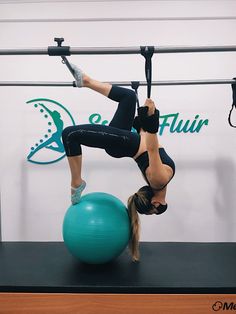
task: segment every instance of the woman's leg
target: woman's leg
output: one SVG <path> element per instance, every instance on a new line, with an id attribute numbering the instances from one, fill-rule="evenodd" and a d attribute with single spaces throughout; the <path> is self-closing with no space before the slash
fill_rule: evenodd
<path id="1" fill-rule="evenodd" d="M 135 133 L 130 131 L 117 128 L 109 126 L 93 124 L 86 124 L 84 125 L 70 126 L 64 129 L 62 133 L 62 137 L 65 150 L 68 160 L 71 172 L 71 184 L 72 188 L 79 188 L 83 180 L 81 175 L 82 157 L 82 145 L 90 147 L 105 149 L 107 153 L 113 157 L 119 158 L 124 157 L 133 157 L 137 152 L 139 147 L 140 137 Z"/>
<path id="2" fill-rule="evenodd" d="M 129 89 L 111 85 L 112 84 L 97 81 L 93 79 L 79 69 L 75 66 L 73 66 L 74 71 L 77 72 L 78 76 L 82 78 L 82 86 L 89 88 L 119 103 L 116 111 L 109 125 L 115 127 L 122 129 L 128 130 L 132 129 L 135 113 L 136 107 L 136 99 L 137 101 L 136 95 L 134 91 Z"/>
<path id="3" fill-rule="evenodd" d="M 94 79 L 93 79 L 86 74 L 83 73 L 83 86 L 95 91 L 107 97 L 108 97 L 109 94 L 112 87 L 112 85 L 108 83 L 101 82 Z"/>
<path id="4" fill-rule="evenodd" d="M 81 197 L 81 195 L 86 186 L 86 182 L 84 180 L 83 181 L 81 176 L 82 162 L 82 155 L 78 156 L 68 157 L 67 156 L 71 174 L 71 200 L 72 204 L 77 204 L 79 201 Z"/>
<path id="5" fill-rule="evenodd" d="M 76 189 L 80 188 L 84 181 L 83 180 L 81 175 L 82 165 L 82 153 L 81 155 L 71 156 L 67 156 L 70 170 L 71 174 L 71 181 L 72 195 L 76 193 Z M 108 97 L 109 94 L 112 87 L 112 85 L 107 83 L 100 82 L 91 78 L 86 74 L 82 72 L 82 79 L 83 87 L 86 87 L 91 89 L 107 97 Z M 75 71 L 81 71 L 75 67 L 74 68 Z"/>
<path id="6" fill-rule="evenodd" d="M 100 82 L 91 78 L 86 74 L 82 72 L 82 81 L 83 87 L 87 87 L 105 96 L 110 98 L 115 101 L 119 102 L 118 107 L 112 120 L 110 126 L 127 130 L 131 130 L 133 123 L 136 105 L 136 97 L 134 92 L 130 90 L 119 87 L 112 86 L 111 84 L 107 83 Z M 67 152 L 68 161 L 70 169 L 71 175 L 71 179 L 72 195 L 75 194 L 83 188 L 85 182 L 83 180 L 81 175 L 82 163 L 82 154 L 78 153 L 72 156 Z M 64 135 L 64 143 L 65 143 L 67 135 Z M 100 147 L 106 149 L 107 143 L 105 147 Z M 107 145 L 111 147 L 111 143 Z M 77 68 L 74 69 L 77 70 Z"/>
<path id="7" fill-rule="evenodd" d="M 129 89 L 120 87 L 118 86 L 113 86 L 108 96 L 111 99 L 118 102 L 118 105 L 114 115 L 109 125 L 110 126 L 122 129 L 131 131 L 131 130 L 133 126 L 136 108 L 136 96 L 135 92 Z"/>
<path id="8" fill-rule="evenodd" d="M 81 173 L 82 165 L 82 155 L 78 155 L 80 156 L 74 156 L 70 157 L 70 156 L 67 157 L 68 159 L 71 175 L 71 186 L 72 188 L 76 188 L 80 186 L 81 185 L 83 180 L 82 179 Z"/>

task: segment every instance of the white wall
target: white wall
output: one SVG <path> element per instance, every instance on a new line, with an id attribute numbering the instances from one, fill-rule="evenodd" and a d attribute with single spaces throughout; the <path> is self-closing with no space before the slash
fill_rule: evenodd
<path id="1" fill-rule="evenodd" d="M 162 115 L 179 113 L 179 119 L 194 121 L 196 114 L 201 119 L 209 119 L 209 125 L 202 128 L 199 133 L 171 133 L 167 127 L 160 140 L 175 161 L 177 169 L 175 178 L 169 186 L 168 193 L 169 208 L 166 214 L 159 216 L 142 217 L 142 241 L 236 241 L 235 191 L 236 159 L 235 129 L 229 127 L 227 119 L 232 102 L 231 85 L 214 85 L 212 86 L 199 86 L 153 87 L 152 94 Z M 11 1 L 0 1 L 0 48 L 21 48 L 46 47 L 53 44 L 53 37 L 65 37 L 65 44 L 74 47 L 86 47 L 158 45 L 235 45 L 235 31 L 236 21 L 233 15 L 236 11 L 236 1 L 117 1 L 73 2 L 65 1 L 22 3 Z M 65 211 L 69 204 L 70 181 L 68 167 L 65 159 L 49 165 L 39 165 L 28 162 L 26 158 L 31 146 L 39 140 L 47 130 L 46 121 L 27 101 L 39 98 L 51 99 L 60 103 L 70 111 L 76 123 L 87 123 L 90 114 L 97 112 L 101 114 L 103 119 L 110 119 L 115 108 L 114 104 L 109 100 L 88 90 L 71 88 L 21 87 L 0 87 L 1 103 L 0 128 L 1 152 L 0 156 L 2 229 L 3 241 L 29 240 L 50 241 L 61 240 L 61 225 Z M 236 53 L 217 53 L 153 55 L 153 80 L 227 78 L 236 77 Z M 112 159 L 102 151 L 84 148 L 84 177 L 88 184 L 86 192 L 103 191 L 116 195 L 125 203 L 128 196 L 141 186 L 145 184 L 133 161 L 129 159 Z M 58 57 L 38 56 L 0 56 L 0 81 L 14 80 L 53 81 L 72 81 L 71 75 Z M 110 81 L 144 80 L 144 59 L 138 55 L 114 56 L 72 56 L 68 58 L 99 80 Z M 144 102 L 146 94 L 145 88 L 139 88 L 140 100 Z M 44 150 L 40 158 L 52 158 L 51 152 Z"/>

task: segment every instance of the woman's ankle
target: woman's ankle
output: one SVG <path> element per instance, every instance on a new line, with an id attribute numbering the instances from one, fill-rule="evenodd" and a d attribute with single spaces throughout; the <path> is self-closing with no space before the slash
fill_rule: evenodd
<path id="1" fill-rule="evenodd" d="M 92 80 L 87 74 L 83 73 L 83 87 L 88 87 L 89 88 L 91 86 Z"/>
<path id="2" fill-rule="evenodd" d="M 79 180 L 75 180 L 71 181 L 71 187 L 75 189 L 79 187 L 84 181 L 81 179 Z"/>

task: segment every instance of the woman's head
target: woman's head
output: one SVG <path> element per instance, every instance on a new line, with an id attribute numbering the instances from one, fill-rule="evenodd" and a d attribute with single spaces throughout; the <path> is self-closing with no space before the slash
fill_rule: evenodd
<path id="1" fill-rule="evenodd" d="M 158 202 L 154 202 L 154 192 L 150 186 L 144 186 L 138 190 L 135 194 L 129 197 L 128 202 L 128 208 L 131 221 L 131 226 L 132 232 L 130 241 L 129 246 L 131 253 L 133 261 L 139 261 L 139 248 L 140 226 L 140 222 L 138 213 L 143 214 L 149 215 L 154 214 L 161 214 L 165 212 L 167 208 L 167 204 L 164 205 Z"/>
<path id="2" fill-rule="evenodd" d="M 134 194 L 133 199 L 136 209 L 140 214 L 145 214 L 147 215 L 156 214 L 158 215 L 164 213 L 167 209 L 167 204 L 162 204 L 159 202 L 155 202 L 154 199 L 154 194 L 153 189 L 149 186 L 143 186 Z"/>

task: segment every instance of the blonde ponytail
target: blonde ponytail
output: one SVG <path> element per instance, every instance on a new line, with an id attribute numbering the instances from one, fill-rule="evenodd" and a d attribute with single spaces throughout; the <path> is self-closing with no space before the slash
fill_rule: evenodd
<path id="1" fill-rule="evenodd" d="M 140 256 L 139 249 L 140 228 L 140 223 L 139 216 L 137 212 L 134 200 L 135 199 L 135 195 L 129 196 L 127 208 L 128 206 L 128 208 L 131 221 L 131 238 L 129 243 L 129 247 L 133 262 L 134 261 L 135 262 L 139 261 Z"/>

